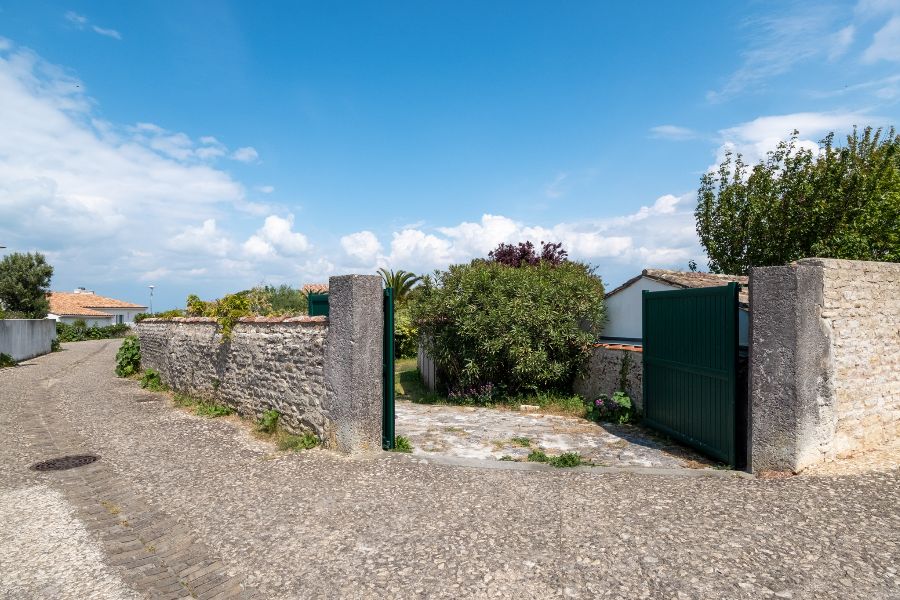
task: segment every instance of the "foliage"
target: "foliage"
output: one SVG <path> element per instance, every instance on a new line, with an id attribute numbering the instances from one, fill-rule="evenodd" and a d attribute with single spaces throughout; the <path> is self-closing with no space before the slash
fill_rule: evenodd
<path id="1" fill-rule="evenodd" d="M 121 324 L 88 327 L 83 319 L 78 319 L 70 325 L 60 322 L 56 322 L 57 339 L 61 342 L 70 342 L 90 340 L 121 338 L 126 335 L 129 329 L 127 325 Z"/>
<path id="2" fill-rule="evenodd" d="M 549 461 L 549 458 L 547 454 L 541 450 L 535 449 L 530 452 L 527 458 L 527 461 L 532 462 L 536 462 L 545 463 Z"/>
<path id="3" fill-rule="evenodd" d="M 51 340 L 51 352 L 57 352 L 61 350 L 60 342 L 59 339 L 55 338 Z"/>
<path id="4" fill-rule="evenodd" d="M 248 292 L 241 292 L 233 294 L 228 294 L 217 300 L 211 301 L 204 301 L 195 295 L 189 295 L 186 302 L 188 316 L 214 317 L 220 328 L 223 340 L 231 339 L 234 327 L 242 317 L 250 316 L 256 314 L 267 314 L 259 310 L 267 310 L 264 299 Z"/>
<path id="5" fill-rule="evenodd" d="M 312 432 L 306 432 L 301 435 L 287 434 L 282 435 L 277 441 L 279 450 L 294 450 L 296 451 L 314 448 L 319 445 L 319 440 Z"/>
<path id="6" fill-rule="evenodd" d="M 0 309 L 0 320 L 5 319 L 25 319 L 29 318 L 25 313 L 17 311 L 5 310 Z"/>
<path id="7" fill-rule="evenodd" d="M 196 415 L 214 418 L 230 415 L 234 413 L 233 409 L 227 406 L 220 404 L 208 402 L 201 402 L 196 404 L 194 411 Z"/>
<path id="8" fill-rule="evenodd" d="M 193 407 L 199 404 L 201 401 L 187 394 L 181 393 L 176 392 L 173 396 L 173 401 L 176 406 L 181 407 Z"/>
<path id="9" fill-rule="evenodd" d="M 264 433 L 271 434 L 275 432 L 278 426 L 278 422 L 281 416 L 279 411 L 273 409 L 267 411 L 258 419 L 256 427 L 257 431 Z"/>
<path id="10" fill-rule="evenodd" d="M 47 297 L 54 268 L 47 263 L 43 253 L 10 253 L 0 261 L 0 306 L 6 311 L 21 313 L 27 318 L 45 319 L 49 310 L 49 301 Z"/>
<path id="11" fill-rule="evenodd" d="M 411 358 L 416 356 L 418 351 L 418 329 L 414 324 L 411 317 L 409 309 L 405 306 L 400 306 L 395 311 L 395 317 L 394 324 L 395 328 L 394 341 L 395 358 Z"/>
<path id="12" fill-rule="evenodd" d="M 412 453 L 413 448 L 409 439 L 404 436 L 395 436 L 395 445 L 392 451 L 397 452 L 408 453 Z"/>
<path id="13" fill-rule="evenodd" d="M 4 353 L 0 353 L 0 368 L 13 367 L 17 365 L 17 361 L 16 361 L 8 354 Z"/>
<path id="14" fill-rule="evenodd" d="M 515 446 L 522 447 L 528 447 L 531 445 L 531 441 L 528 437 L 518 436 L 510 439 L 510 443 Z"/>
<path id="15" fill-rule="evenodd" d="M 446 271 L 438 273 L 434 285 L 427 285 L 420 297 L 411 307 L 413 320 L 430 354 L 445 374 L 450 388 L 465 390 L 491 383 L 504 396 L 545 389 L 568 389 L 584 362 L 605 318 L 603 283 L 587 265 L 569 261 L 558 264 L 542 261 L 535 266 L 512 268 L 496 262 L 476 260 L 466 265 L 453 265 Z"/>
<path id="16" fill-rule="evenodd" d="M 153 318 L 170 319 L 174 317 L 180 317 L 185 315 L 185 311 L 180 309 L 174 309 L 155 313 L 138 313 L 134 318 L 134 322 L 138 323 L 147 318 Z"/>
<path id="17" fill-rule="evenodd" d="M 493 405 L 495 400 L 495 389 L 492 383 L 488 382 L 487 384 L 471 386 L 467 388 L 458 388 L 450 391 L 448 395 L 448 402 L 456 404 L 467 405 L 486 406 Z"/>
<path id="18" fill-rule="evenodd" d="M 143 374 L 140 382 L 140 386 L 151 391 L 164 391 L 168 389 L 166 385 L 163 382 L 158 372 L 153 369 L 147 369 Z"/>
<path id="19" fill-rule="evenodd" d="M 293 288 L 285 283 L 277 287 L 269 286 L 257 288 L 264 297 L 269 307 L 268 314 L 287 315 L 305 315 L 307 312 L 307 296 L 299 289 Z"/>
<path id="20" fill-rule="evenodd" d="M 568 254 L 562 247 L 562 243 L 546 243 L 541 240 L 541 251 L 539 255 L 536 251 L 534 245 L 530 240 L 517 245 L 501 243 L 497 248 L 489 253 L 490 260 L 508 266 L 517 268 L 527 266 L 535 266 L 543 262 L 556 266 L 568 260 Z"/>
<path id="21" fill-rule="evenodd" d="M 697 232 L 709 258 L 709 268 L 716 273 L 747 274 L 752 266 L 782 265 L 804 257 L 815 256 L 849 259 L 900 262 L 900 157 L 900 138 L 892 127 L 885 133 L 867 126 L 861 135 L 855 129 L 844 147 L 835 146 L 833 133 L 824 138 L 817 153 L 800 145 L 797 130 L 762 161 L 750 168 L 737 156 L 727 153 L 717 172 L 703 175 L 698 192 L 698 204 L 695 212 Z"/>
<path id="22" fill-rule="evenodd" d="M 527 456 L 527 461 L 532 462 L 546 463 L 558 468 L 567 468 L 576 467 L 586 463 L 579 453 L 573 452 L 563 453 L 557 456 L 549 456 L 541 450 L 534 450 Z"/>
<path id="23" fill-rule="evenodd" d="M 394 304 L 404 304 L 410 292 L 418 282 L 422 281 L 422 277 L 418 276 L 411 272 L 400 270 L 396 271 L 380 268 L 378 271 L 382 277 L 385 288 L 393 288 Z"/>
<path id="24" fill-rule="evenodd" d="M 124 340 L 117 353 L 115 371 L 118 377 L 127 377 L 139 372 L 141 360 L 140 344 L 137 336 L 127 336 Z"/>
<path id="25" fill-rule="evenodd" d="M 626 393 L 621 391 L 616 391 L 611 398 L 603 394 L 589 404 L 589 415 L 591 419 L 600 422 L 610 422 L 624 424 L 636 420 L 637 415 L 630 397 Z"/>

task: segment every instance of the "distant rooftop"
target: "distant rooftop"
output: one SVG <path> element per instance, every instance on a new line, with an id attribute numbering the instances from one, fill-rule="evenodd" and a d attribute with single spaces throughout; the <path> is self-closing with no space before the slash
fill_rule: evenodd
<path id="1" fill-rule="evenodd" d="M 50 304 L 50 313 L 63 316 L 108 317 L 109 313 L 104 313 L 102 309 L 114 309 L 129 308 L 146 310 L 146 306 L 139 305 L 98 295 L 83 288 L 79 288 L 73 292 L 49 292 L 48 297 Z"/>
<path id="2" fill-rule="evenodd" d="M 627 281 L 607 294 L 608 297 L 631 285 L 642 277 L 669 284 L 676 287 L 685 288 L 699 288 L 723 286 L 731 282 L 735 282 L 741 285 L 739 293 L 739 303 L 745 307 L 749 307 L 749 278 L 745 276 L 699 272 L 667 270 L 663 269 L 644 269 L 641 274 Z"/>

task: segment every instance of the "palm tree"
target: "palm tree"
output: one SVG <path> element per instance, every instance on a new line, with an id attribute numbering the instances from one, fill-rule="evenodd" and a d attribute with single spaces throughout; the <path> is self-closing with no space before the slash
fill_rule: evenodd
<path id="1" fill-rule="evenodd" d="M 404 301 L 410 291 L 416 284 L 422 280 L 422 277 L 403 270 L 391 271 L 381 267 L 378 271 L 382 277 L 385 287 L 393 288 L 393 297 L 395 302 Z"/>

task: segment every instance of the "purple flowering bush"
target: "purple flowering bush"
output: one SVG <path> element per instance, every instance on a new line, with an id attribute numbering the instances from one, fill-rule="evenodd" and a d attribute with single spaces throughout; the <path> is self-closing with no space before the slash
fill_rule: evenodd
<path id="1" fill-rule="evenodd" d="M 588 408 L 590 417 L 593 420 L 599 422 L 628 423 L 636 420 L 637 415 L 632 402 L 629 396 L 623 392 L 617 390 L 612 397 L 602 394 L 594 400 L 589 402 Z"/>
<path id="2" fill-rule="evenodd" d="M 458 388 L 451 390 L 447 397 L 449 401 L 457 404 L 480 405 L 489 405 L 494 403 L 495 390 L 492 383 L 485 383 L 487 384 L 471 386 L 466 388 Z"/>

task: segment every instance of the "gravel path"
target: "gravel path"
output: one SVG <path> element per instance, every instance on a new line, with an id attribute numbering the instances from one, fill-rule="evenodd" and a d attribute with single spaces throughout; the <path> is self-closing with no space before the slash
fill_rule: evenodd
<path id="1" fill-rule="evenodd" d="M 685 470 L 689 476 L 579 471 L 469 468 L 431 463 L 416 456 L 389 454 L 369 460 L 348 459 L 322 450 L 284 454 L 253 438 L 239 422 L 199 418 L 173 408 L 162 395 L 141 391 L 133 381 L 115 379 L 111 369 L 118 341 L 98 341 L 64 345 L 64 351 L 0 371 L 0 598 L 163 597 L 233 595 L 261 598 L 841 598 L 900 598 L 900 469 L 861 474 L 763 480 Z M 27 466 L 62 453 L 93 452 L 103 457 L 93 465 L 56 473 L 34 473 Z M 21 523 L 24 505 L 37 513 L 32 523 Z M 84 582 L 93 583 L 93 593 L 85 595 Z"/>

